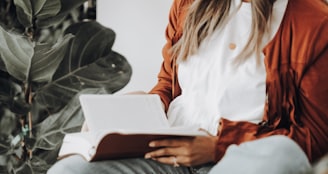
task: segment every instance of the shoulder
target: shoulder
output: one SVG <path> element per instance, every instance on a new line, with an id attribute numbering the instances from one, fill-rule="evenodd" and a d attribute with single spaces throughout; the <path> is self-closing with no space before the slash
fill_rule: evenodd
<path id="1" fill-rule="evenodd" d="M 174 0 L 173 4 L 178 8 L 182 8 L 190 5 L 195 1 L 193 0 Z"/>
<path id="2" fill-rule="evenodd" d="M 322 1 L 324 0 L 289 0 L 289 3 L 287 9 L 288 13 L 293 14 L 289 16 L 300 22 L 303 21 L 303 22 L 307 22 L 310 20 L 314 22 L 325 20 L 327 20 L 328 16 L 328 8 L 327 4 Z"/>
<path id="3" fill-rule="evenodd" d="M 275 51 L 279 52 L 280 56 L 290 60 L 290 62 L 294 62 L 298 64 L 302 64 L 306 67 L 314 62 L 320 58 L 322 58 L 323 52 L 327 51 L 328 43 L 328 37 L 327 33 L 328 29 L 328 6 L 321 0 L 289 0 L 288 3 L 284 18 L 276 35 L 270 44 L 269 43 L 265 49 L 265 53 L 272 53 Z M 279 51 L 278 51 L 273 48 L 279 48 Z M 281 45 L 285 45 L 281 47 Z"/>
<path id="4" fill-rule="evenodd" d="M 184 23 L 186 17 L 190 6 L 194 1 L 195 0 L 174 0 L 170 10 L 170 16 L 169 14 L 171 26 L 175 29 L 176 33 L 177 31 L 176 37 L 179 37 L 181 34 L 183 29 Z"/>
<path id="5" fill-rule="evenodd" d="M 190 5 L 195 1 L 193 0 L 174 0 L 171 8 L 171 13 L 174 13 L 174 15 L 180 15 L 181 13 L 185 13 Z"/>
<path id="6" fill-rule="evenodd" d="M 302 38 L 301 40 L 307 39 L 310 41 L 316 40 L 316 42 L 322 42 L 324 48 L 327 45 L 328 35 L 326 34 L 328 30 L 328 6 L 321 0 L 289 0 L 289 2 L 285 16 L 285 23 L 284 28 L 287 29 L 285 32 L 290 31 L 288 32 L 293 32 L 293 35 Z M 317 45 L 316 43 L 312 45 Z"/>

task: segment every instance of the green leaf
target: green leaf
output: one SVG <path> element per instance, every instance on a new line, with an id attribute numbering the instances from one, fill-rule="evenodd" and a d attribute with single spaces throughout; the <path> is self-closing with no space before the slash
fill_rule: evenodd
<path id="1" fill-rule="evenodd" d="M 4 174 L 8 173 L 7 166 L 5 165 L 0 165 L 0 173 L 3 174 Z M 2 160 L 3 160 L 1 156 L 0 157 L 0 164 Z"/>
<path id="2" fill-rule="evenodd" d="M 12 170 L 14 174 L 34 174 L 34 171 L 33 173 L 32 168 L 30 164 L 26 162 L 27 163 L 23 163 L 19 166 L 15 166 Z M 13 160 L 15 160 L 14 158 Z M 18 160 L 17 158 L 16 160 Z"/>
<path id="3" fill-rule="evenodd" d="M 106 90 L 99 88 L 101 89 L 88 89 L 82 91 L 77 95 L 59 112 L 50 116 L 41 123 L 35 126 L 33 131 L 36 138 L 36 143 L 34 149 L 40 149 L 52 151 L 58 149 L 60 147 L 65 133 L 78 132 L 81 128 L 84 119 L 79 100 L 79 94 L 88 93 L 99 94 L 103 94 L 107 93 Z"/>
<path id="4" fill-rule="evenodd" d="M 47 1 L 48 0 L 31 0 L 32 5 L 34 10 L 32 11 L 34 11 L 33 14 L 34 15 L 38 14 L 42 9 L 42 8 L 45 4 Z"/>
<path id="5" fill-rule="evenodd" d="M 7 32 L 1 27 L 0 28 L 0 53 L 2 60 L 5 65 L 7 72 L 14 77 L 22 81 L 26 81 L 27 77 L 30 67 L 30 63 L 34 53 L 33 44 L 28 38 L 23 36 Z"/>
<path id="6" fill-rule="evenodd" d="M 1 135 L 0 138 L 1 138 L 0 145 L 0 166 L 5 162 L 1 162 L 1 158 L 2 159 L 5 154 L 6 156 L 8 152 L 11 147 L 10 146 L 10 141 L 8 137 L 4 135 Z"/>
<path id="7" fill-rule="evenodd" d="M 14 3 L 16 7 L 16 11 L 19 22 L 26 27 L 31 27 L 33 22 L 32 21 L 33 18 L 32 13 L 32 6 L 30 0 L 14 0 Z"/>
<path id="8" fill-rule="evenodd" d="M 75 38 L 73 40 L 65 57 L 53 77 L 53 81 L 44 86 L 37 91 L 35 99 L 39 103 L 50 108 L 50 110 L 57 110 L 63 107 L 75 94 L 84 89 L 89 88 L 103 88 L 107 89 L 109 93 L 113 93 L 124 87 L 129 82 L 132 72 L 131 67 L 125 58 L 121 55 L 111 50 L 114 41 L 115 35 L 113 31 L 100 25 L 98 22 L 86 22 L 74 25 L 69 28 L 66 33 L 70 33 L 75 34 Z"/>
<path id="9" fill-rule="evenodd" d="M 66 133 L 77 132 L 81 130 L 82 124 L 84 120 L 83 114 L 81 109 L 79 100 L 78 98 L 80 94 L 86 94 L 84 93 L 93 94 L 107 94 L 106 90 L 99 88 L 101 89 L 88 89 L 84 90 L 79 93 L 59 112 L 55 114 L 51 115 L 41 123 L 35 126 L 34 125 L 33 133 L 36 139 L 36 143 L 33 149 L 34 156 L 31 162 L 33 168 L 34 165 L 34 172 L 39 172 L 41 173 L 47 169 L 56 161 L 59 149 L 61 147 L 63 138 Z M 37 155 L 37 158 L 34 157 Z"/>
<path id="10" fill-rule="evenodd" d="M 7 137 L 11 136 L 11 135 L 16 127 L 16 124 L 17 122 L 15 114 L 10 111 L 10 110 L 5 108 L 1 108 L 2 111 L 0 111 L 1 116 L 0 119 L 0 136 L 4 136 Z"/>
<path id="11" fill-rule="evenodd" d="M 40 19 L 46 19 L 50 17 L 52 17 L 56 15 L 60 12 L 61 7 L 61 3 L 60 0 L 32 0 L 33 8 L 34 10 L 34 14 L 35 18 Z"/>
<path id="12" fill-rule="evenodd" d="M 14 5 L 15 3 L 16 9 L 17 17 L 20 23 L 27 28 L 33 26 L 34 20 L 38 21 L 42 20 L 46 21 L 51 18 L 56 16 L 60 12 L 62 8 L 61 3 L 62 5 L 61 0 L 14 0 Z M 61 16 L 61 14 L 58 15 Z M 63 18 L 65 17 L 64 15 Z"/>
<path id="13" fill-rule="evenodd" d="M 25 102 L 25 96 L 22 90 L 21 86 L 20 86 L 12 81 L 12 80 L 4 78 L 0 78 L 0 106 L 5 106 L 10 109 L 11 112 L 18 114 L 26 114 L 29 110 L 30 109 L 29 104 Z M 5 116 L 4 114 L 0 114 L 0 115 Z M 0 109 L 0 111 L 5 108 Z M 1 129 L 0 131 L 1 133 Z"/>
<path id="14" fill-rule="evenodd" d="M 2 60 L 1 56 L 0 56 L 0 71 L 6 72 L 6 68 L 4 62 Z M 0 54 L 1 55 L 1 54 Z"/>
<path id="15" fill-rule="evenodd" d="M 65 54 L 70 41 L 73 37 L 73 35 L 66 35 L 63 39 L 53 46 L 50 45 L 52 44 L 37 44 L 35 47 L 35 53 L 32 59 L 30 71 L 29 76 L 29 80 L 35 82 L 47 82 L 51 80 L 53 75 L 57 69 Z"/>
<path id="16" fill-rule="evenodd" d="M 115 35 L 114 31 L 101 25 L 98 22 L 92 21 L 88 22 L 82 22 L 74 24 L 67 28 L 64 34 L 72 34 L 76 36 L 71 45 L 68 53 L 65 58 L 64 62 L 62 64 L 62 69 L 55 74 L 54 79 L 61 77 L 70 72 L 82 66 L 92 63 L 101 57 L 108 55 L 112 51 L 111 49 L 113 45 L 116 36 Z"/>
<path id="17" fill-rule="evenodd" d="M 60 0 L 61 6 L 61 8 L 59 12 L 54 16 L 49 17 L 49 16 L 46 18 L 37 18 L 35 22 L 37 27 L 44 28 L 59 24 L 59 23 L 63 21 L 66 17 L 72 10 L 73 9 L 78 7 L 83 4 L 86 0 Z M 49 0 L 47 1 L 51 1 L 53 0 Z"/>
<path id="18" fill-rule="evenodd" d="M 65 54 L 70 40 L 74 37 L 71 35 L 67 35 L 60 41 L 56 44 L 52 46 L 49 44 L 37 44 L 33 49 L 33 44 L 25 37 L 9 33 L 0 28 L 0 36 L 5 38 L 0 40 L 0 53 L 7 70 L 9 74 L 20 80 L 24 82 L 46 82 L 50 81 L 53 75 L 57 69 Z"/>
<path id="19" fill-rule="evenodd" d="M 51 166 L 51 164 L 48 164 L 46 160 L 43 157 L 42 159 L 38 153 L 38 156 L 34 155 L 32 159 L 30 161 L 31 166 L 34 174 L 43 174 L 47 173 L 47 171 Z"/>

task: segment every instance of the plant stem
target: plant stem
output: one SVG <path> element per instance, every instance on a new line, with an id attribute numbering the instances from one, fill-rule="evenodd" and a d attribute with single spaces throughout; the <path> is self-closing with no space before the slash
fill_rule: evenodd
<path id="1" fill-rule="evenodd" d="M 29 138 L 32 138 L 33 137 L 32 132 L 32 114 L 30 110 L 28 113 L 28 121 L 29 125 L 28 123 L 29 129 Z M 32 88 L 30 85 L 29 90 L 29 96 L 28 100 L 29 104 L 33 105 L 32 104 Z M 28 149 L 29 157 L 31 160 L 32 158 L 32 156 L 33 154 L 31 149 Z"/>
<path id="2" fill-rule="evenodd" d="M 32 88 L 30 84 L 28 83 L 26 84 L 25 85 L 25 96 L 27 101 L 31 106 L 32 104 Z M 33 137 L 32 130 L 33 126 L 32 128 L 32 115 L 31 111 L 29 111 L 27 117 L 28 126 L 29 138 L 32 138 Z M 32 157 L 32 151 L 31 149 L 27 149 L 28 155 L 31 160 Z"/>
<path id="3" fill-rule="evenodd" d="M 33 135 L 32 134 L 32 114 L 30 110 L 28 113 L 29 130 L 29 136 L 31 139 Z M 32 88 L 30 87 L 29 91 L 29 95 L 28 102 L 31 106 L 32 104 Z"/>

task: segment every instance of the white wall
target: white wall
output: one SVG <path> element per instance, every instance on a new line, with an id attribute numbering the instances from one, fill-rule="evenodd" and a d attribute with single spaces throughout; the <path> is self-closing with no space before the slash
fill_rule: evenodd
<path id="1" fill-rule="evenodd" d="M 170 7 L 172 3 L 172 0 L 97 0 L 97 19 L 101 24 L 114 30 L 116 34 L 116 40 L 114 44 L 113 49 L 127 58 L 132 67 L 133 73 L 129 84 L 117 93 L 122 93 L 139 90 L 148 91 L 157 83 L 157 75 L 161 66 L 162 58 L 161 50 L 165 42 L 165 29 L 168 22 L 168 16 Z"/>

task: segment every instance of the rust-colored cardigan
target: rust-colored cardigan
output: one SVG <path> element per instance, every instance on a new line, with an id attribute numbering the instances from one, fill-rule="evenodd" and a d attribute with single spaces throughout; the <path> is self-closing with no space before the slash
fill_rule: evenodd
<path id="1" fill-rule="evenodd" d="M 260 138 L 278 134 L 285 135 L 293 139 L 300 145 L 307 155 L 310 161 L 314 162 L 328 152 L 328 7 L 319 0 L 289 0 L 287 8 L 282 22 L 278 31 L 274 37 L 266 46 L 263 50 L 265 57 L 265 63 L 267 76 L 266 81 L 267 93 L 268 97 L 262 122 L 258 124 L 242 121 L 230 121 L 226 119 L 220 119 L 220 127 L 217 135 L 219 138 L 217 146 L 216 161 L 220 160 L 224 154 L 227 147 L 232 144 L 236 144 Z M 167 109 L 171 101 L 176 97 L 181 94 L 181 90 L 178 84 L 175 59 L 170 56 L 169 51 L 172 45 L 178 41 L 182 34 L 183 23 L 186 15 L 187 9 L 194 0 L 175 0 L 170 10 L 169 21 L 166 32 L 167 42 L 163 49 L 163 55 L 164 59 L 161 70 L 158 75 L 158 84 L 149 92 L 160 95 Z"/>

